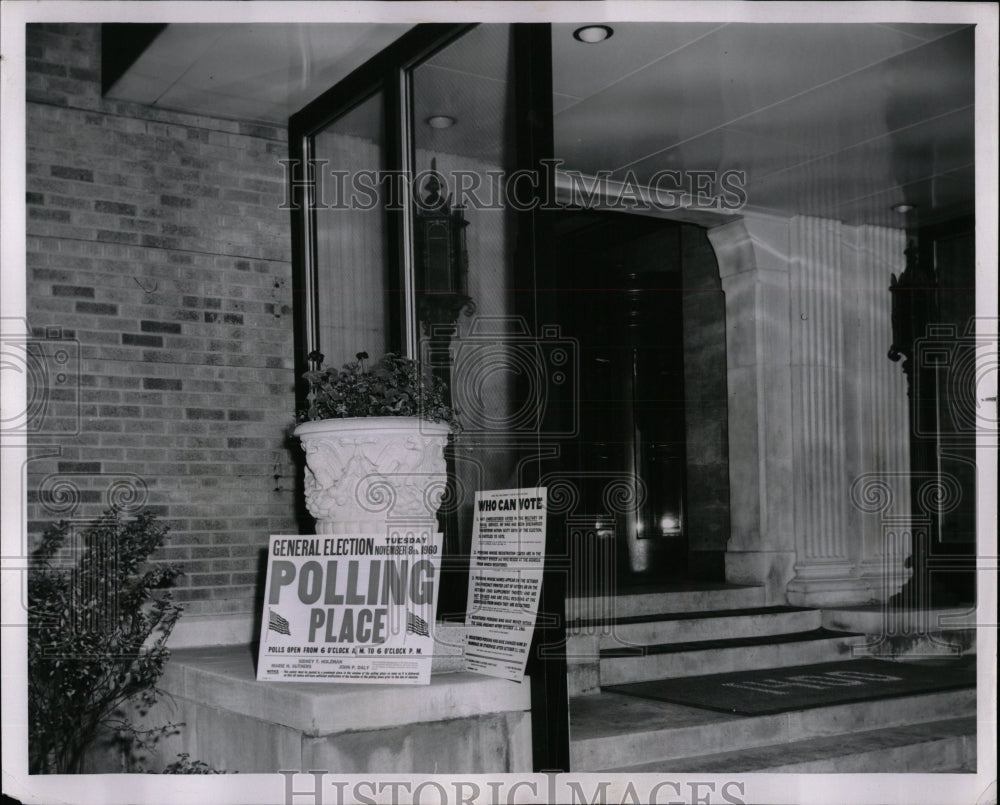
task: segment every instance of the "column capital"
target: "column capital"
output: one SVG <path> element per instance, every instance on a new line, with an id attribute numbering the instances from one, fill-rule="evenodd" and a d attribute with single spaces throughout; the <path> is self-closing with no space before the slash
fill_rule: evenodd
<path id="1" fill-rule="evenodd" d="M 790 240 L 790 219 L 760 214 L 747 214 L 739 219 L 708 230 L 708 236 L 715 251 L 722 280 L 744 272 L 766 270 L 787 272 L 789 268 Z"/>

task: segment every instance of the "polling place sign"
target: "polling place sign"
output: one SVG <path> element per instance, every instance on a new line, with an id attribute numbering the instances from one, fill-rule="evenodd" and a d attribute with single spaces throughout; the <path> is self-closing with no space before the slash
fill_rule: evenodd
<path id="1" fill-rule="evenodd" d="M 539 603 L 545 552 L 547 488 L 523 488 L 519 489 L 480 491 L 475 496 L 466 620 L 465 665 L 467 670 L 520 682 L 523 678 Z"/>
<path id="2" fill-rule="evenodd" d="M 279 535 L 270 536 L 257 679 L 277 681 L 409 684 L 429 684 L 434 641 L 433 630 L 440 571 L 441 535 L 428 530 L 399 528 L 383 534 L 297 536 Z"/>

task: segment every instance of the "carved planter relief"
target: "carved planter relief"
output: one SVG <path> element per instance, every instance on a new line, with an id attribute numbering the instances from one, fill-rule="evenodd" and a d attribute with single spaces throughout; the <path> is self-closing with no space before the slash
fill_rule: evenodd
<path id="1" fill-rule="evenodd" d="M 316 522 L 316 534 L 382 532 L 390 521 L 406 521 L 415 524 L 434 520 L 446 487 L 446 466 L 443 452 L 450 430 L 447 424 L 429 422 L 416 417 L 368 417 L 323 420 L 301 424 L 295 431 L 306 453 L 305 488 L 306 505 Z"/>

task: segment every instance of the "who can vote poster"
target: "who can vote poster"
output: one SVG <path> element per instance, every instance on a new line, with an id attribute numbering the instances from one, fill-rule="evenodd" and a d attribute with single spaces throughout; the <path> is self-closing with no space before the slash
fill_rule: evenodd
<path id="1" fill-rule="evenodd" d="M 433 649 L 433 630 L 440 573 L 441 535 L 427 530 L 398 528 L 383 534 L 294 536 L 274 535 L 270 539 L 261 629 L 257 679 L 279 681 L 406 684 L 429 684 Z"/>
<path id="2" fill-rule="evenodd" d="M 518 489 L 479 491 L 475 495 L 466 619 L 465 666 L 467 670 L 517 682 L 523 680 L 539 604 L 545 554 L 547 488 L 522 488 Z"/>

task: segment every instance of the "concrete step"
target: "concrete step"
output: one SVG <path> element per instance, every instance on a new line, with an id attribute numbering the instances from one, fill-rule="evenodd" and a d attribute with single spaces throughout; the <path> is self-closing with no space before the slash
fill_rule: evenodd
<path id="1" fill-rule="evenodd" d="M 571 769 L 575 772 L 595 772 L 686 758 L 699 757 L 846 734 L 962 717 L 974 717 L 976 712 L 976 692 L 973 688 L 875 700 L 762 716 L 741 716 L 607 692 L 572 698 L 570 702 Z"/>
<path id="2" fill-rule="evenodd" d="M 599 674 L 601 687 L 632 682 L 801 665 L 853 659 L 852 646 L 864 645 L 864 635 L 832 632 L 821 628 L 808 631 L 777 635 L 663 644 L 602 650 L 600 654 Z"/>
<path id="3" fill-rule="evenodd" d="M 597 636 L 600 649 L 629 646 L 641 646 L 746 637 L 756 637 L 813 630 L 821 627 L 822 611 L 815 609 L 785 606 L 644 615 L 603 620 L 578 621 L 568 624 L 568 651 L 591 644 L 587 638 Z"/>
<path id="4" fill-rule="evenodd" d="M 719 610 L 755 608 L 765 606 L 765 587 L 747 585 L 705 584 L 638 591 L 621 590 L 617 595 L 582 597 L 570 597 L 566 599 L 566 622 L 603 620 L 646 615 Z"/>
<path id="5" fill-rule="evenodd" d="M 610 770 L 617 772 L 737 773 L 744 772 L 848 773 L 874 773 L 943 772 L 974 768 L 976 756 L 976 717 L 961 717 L 806 740 L 783 744 L 636 765 Z"/>

